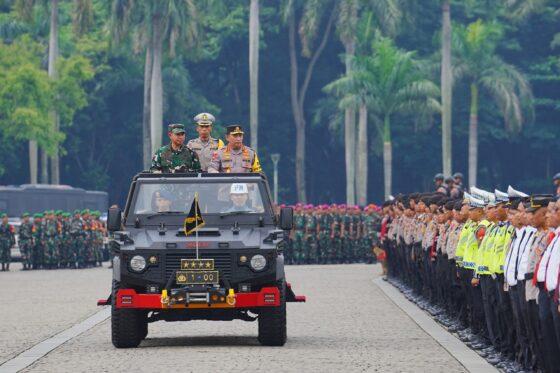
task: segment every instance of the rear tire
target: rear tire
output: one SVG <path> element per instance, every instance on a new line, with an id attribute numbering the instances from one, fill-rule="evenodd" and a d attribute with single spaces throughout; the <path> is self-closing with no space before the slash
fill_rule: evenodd
<path id="1" fill-rule="evenodd" d="M 276 307 L 266 307 L 261 309 L 258 318 L 258 340 L 262 345 L 271 346 L 282 346 L 286 343 L 287 337 L 286 296 L 285 298 L 286 288 L 284 278 L 276 283 L 280 291 L 280 306 Z"/>
<path id="2" fill-rule="evenodd" d="M 142 311 L 134 309 L 116 309 L 116 294 L 120 287 L 119 281 L 113 280 L 111 320 L 112 343 L 117 348 L 132 348 L 138 346 L 147 333 L 147 320 L 145 315 Z"/>

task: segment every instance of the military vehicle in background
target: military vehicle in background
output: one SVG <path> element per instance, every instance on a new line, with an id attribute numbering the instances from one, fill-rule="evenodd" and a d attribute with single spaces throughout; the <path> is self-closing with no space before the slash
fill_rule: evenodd
<path id="1" fill-rule="evenodd" d="M 107 225 L 114 239 L 110 242 L 114 254 L 112 292 L 108 300 L 98 301 L 99 305 L 111 305 L 112 343 L 119 348 L 137 347 L 148 334 L 148 323 L 158 321 L 219 320 L 235 320 L 258 321 L 258 339 L 262 345 L 280 346 L 285 344 L 287 336 L 286 319 L 286 302 L 305 302 L 305 297 L 295 295 L 285 277 L 283 249 L 286 237 L 293 224 L 293 210 L 285 207 L 277 214 L 274 208 L 266 178 L 260 174 L 159 174 L 141 173 L 133 179 L 124 211 L 109 209 Z M 195 218 L 190 213 L 196 195 L 198 202 L 199 214 L 205 225 L 190 234 L 185 226 L 193 223 Z"/>
<path id="2" fill-rule="evenodd" d="M 9 217 L 18 218 L 25 212 L 33 213 L 42 212 L 48 210 L 60 210 L 71 212 L 76 209 L 86 209 L 103 211 L 107 211 L 108 207 L 108 193 L 101 191 L 90 191 L 65 185 L 31 184 L 26 184 L 19 186 L 0 186 L 0 212 L 6 212 Z"/>

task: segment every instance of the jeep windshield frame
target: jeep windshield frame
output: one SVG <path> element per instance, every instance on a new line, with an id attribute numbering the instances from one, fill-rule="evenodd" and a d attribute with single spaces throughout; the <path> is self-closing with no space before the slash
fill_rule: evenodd
<path id="1" fill-rule="evenodd" d="M 160 217 L 156 211 L 138 211 L 139 198 L 144 198 L 145 190 L 155 190 L 157 185 L 163 186 L 168 185 L 177 187 L 183 185 L 191 191 L 198 189 L 197 186 L 210 186 L 204 189 L 223 186 L 239 183 L 246 184 L 254 194 L 259 196 L 263 208 L 245 213 L 228 214 L 225 210 L 215 210 L 211 212 L 204 212 L 201 205 L 201 212 L 206 224 L 204 228 L 222 226 L 230 226 L 234 223 L 241 225 L 275 225 L 276 221 L 272 203 L 271 195 L 265 176 L 260 174 L 172 174 L 162 174 L 142 173 L 133 178 L 124 212 L 124 225 L 128 230 L 138 225 L 142 227 L 156 227 L 163 223 L 167 226 L 175 227 L 182 227 L 190 209 L 190 204 L 180 209 L 183 213 L 166 214 L 162 213 Z M 223 205 L 226 200 L 219 200 Z M 173 206 L 170 210 L 177 210 Z M 173 191 L 173 187 L 169 188 Z"/>

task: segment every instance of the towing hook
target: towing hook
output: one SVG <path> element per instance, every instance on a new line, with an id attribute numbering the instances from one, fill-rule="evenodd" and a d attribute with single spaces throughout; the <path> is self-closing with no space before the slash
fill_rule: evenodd
<path id="1" fill-rule="evenodd" d="M 234 289 L 230 288 L 228 291 L 228 295 L 226 297 L 226 302 L 230 305 L 232 306 L 235 305 L 235 298 Z"/>

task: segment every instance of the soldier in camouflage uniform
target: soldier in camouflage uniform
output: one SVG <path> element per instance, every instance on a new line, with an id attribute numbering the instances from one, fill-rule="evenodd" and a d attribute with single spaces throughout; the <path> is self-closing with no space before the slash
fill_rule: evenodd
<path id="1" fill-rule="evenodd" d="M 9 271 L 9 268 L 11 260 L 11 249 L 15 244 L 15 230 L 13 226 L 8 222 L 8 218 L 7 214 L 3 213 L 0 217 L 2 221 L 0 225 L 0 253 L 1 271 Z"/>
<path id="2" fill-rule="evenodd" d="M 304 235 L 306 222 L 304 213 L 301 205 L 297 205 L 296 208 L 294 218 L 294 226 L 292 239 L 293 260 L 295 264 L 303 264 L 304 256 Z"/>
<path id="3" fill-rule="evenodd" d="M 61 267 L 66 268 L 72 265 L 73 261 L 73 257 L 71 241 L 70 230 L 70 220 L 71 214 L 66 212 L 62 213 L 62 219 L 61 223 L 62 227 L 62 231 L 60 240 L 61 244 L 61 251 L 60 255 L 61 259 Z"/>
<path id="4" fill-rule="evenodd" d="M 341 248 L 341 263 L 349 263 L 351 255 L 351 231 L 352 225 L 351 218 L 348 211 L 348 206 L 344 205 L 345 206 L 340 210 L 341 232 L 341 241 L 342 239 Z"/>
<path id="5" fill-rule="evenodd" d="M 33 215 L 34 220 L 33 227 L 34 227 L 32 237 L 33 235 L 32 263 L 32 269 L 39 269 L 43 264 L 43 258 L 44 236 L 44 227 L 42 219 L 44 215 L 41 213 L 37 213 Z"/>
<path id="6" fill-rule="evenodd" d="M 103 228 L 101 223 L 99 219 L 100 215 L 100 211 L 94 211 L 92 214 L 92 221 L 91 223 L 93 227 L 93 246 L 94 252 L 95 262 L 97 266 L 102 266 L 103 258 L 102 254 L 103 236 Z"/>
<path id="7" fill-rule="evenodd" d="M 314 207 L 312 205 L 308 205 L 305 212 L 305 223 L 304 246 L 304 263 L 311 264 L 317 263 L 317 241 L 318 237 L 317 224 L 317 219 L 315 215 Z"/>
<path id="8" fill-rule="evenodd" d="M 324 205 L 318 218 L 319 242 L 319 262 L 322 264 L 330 263 L 332 261 L 331 252 L 331 239 L 333 218 L 332 216 L 331 209 L 326 205 Z"/>
<path id="9" fill-rule="evenodd" d="M 335 205 L 335 207 L 333 210 L 333 222 L 331 232 L 331 237 L 332 245 L 331 256 L 333 260 L 333 263 L 341 263 L 343 259 L 342 258 L 342 245 L 343 233 L 342 231 L 344 226 L 341 212 L 345 207 L 345 205 Z"/>
<path id="10" fill-rule="evenodd" d="M 57 234 L 55 240 L 57 251 L 57 262 L 59 267 L 64 268 L 66 267 L 66 258 L 65 260 L 66 249 L 64 246 L 63 238 L 64 232 L 63 233 L 64 228 L 62 216 L 63 212 L 62 210 L 55 210 L 55 220 L 57 224 Z"/>
<path id="11" fill-rule="evenodd" d="M 45 245 L 44 249 L 45 255 L 45 265 L 47 269 L 53 269 L 58 267 L 58 256 L 57 237 L 59 233 L 58 223 L 55 218 L 54 211 L 50 210 L 47 213 L 47 217 L 45 223 L 44 238 L 45 236 Z"/>
<path id="12" fill-rule="evenodd" d="M 83 250 L 82 254 L 84 261 L 85 266 L 88 267 L 93 264 L 94 259 L 93 250 L 93 233 L 91 224 L 90 209 L 84 209 L 81 213 L 83 224 L 84 233 Z"/>
<path id="13" fill-rule="evenodd" d="M 30 220 L 30 214 L 26 212 L 21 217 L 21 224 L 18 230 L 19 239 L 18 242 L 19 249 L 21 254 L 21 258 L 23 266 L 23 270 L 27 270 L 31 269 L 32 262 L 33 246 L 33 233 L 34 227 Z"/>
<path id="14" fill-rule="evenodd" d="M 81 210 L 74 210 L 74 216 L 71 222 L 69 231 L 71 238 L 71 244 L 72 242 L 71 251 L 72 255 L 71 268 L 83 268 L 85 264 L 85 259 L 84 255 L 85 253 L 84 242 L 85 232 L 84 227 L 84 223 L 81 218 Z"/>
<path id="15" fill-rule="evenodd" d="M 201 172 L 201 167 L 198 156 L 194 151 L 190 149 L 184 144 L 185 138 L 185 130 L 183 124 L 170 124 L 168 127 L 168 135 L 170 139 L 170 144 L 161 147 L 153 156 L 151 164 L 150 171 L 156 173 L 194 172 Z"/>

